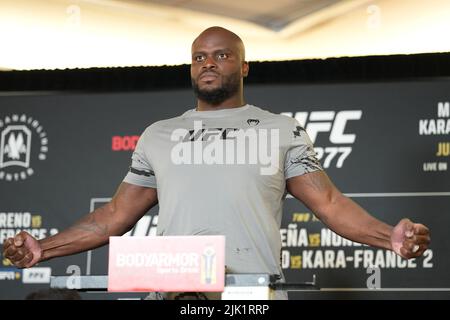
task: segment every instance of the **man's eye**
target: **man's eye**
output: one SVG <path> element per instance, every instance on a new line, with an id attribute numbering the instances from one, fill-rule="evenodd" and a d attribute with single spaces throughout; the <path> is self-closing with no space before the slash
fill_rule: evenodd
<path id="1" fill-rule="evenodd" d="M 201 62 L 205 60 L 205 57 L 203 56 L 195 56 L 194 58 L 196 62 Z"/>
<path id="2" fill-rule="evenodd" d="M 220 53 L 219 55 L 218 53 L 218 59 L 224 59 L 228 58 L 228 54 L 224 53 Z"/>

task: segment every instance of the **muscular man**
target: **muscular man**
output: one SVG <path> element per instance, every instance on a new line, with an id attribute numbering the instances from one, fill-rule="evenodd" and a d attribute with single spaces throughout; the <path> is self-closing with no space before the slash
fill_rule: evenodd
<path id="1" fill-rule="evenodd" d="M 243 41 L 235 34 L 221 27 L 212 27 L 201 33 L 192 44 L 191 80 L 197 99 L 197 107 L 178 117 L 157 122 L 148 127 L 142 135 L 133 154 L 130 170 L 110 202 L 87 215 L 71 227 L 49 238 L 37 240 L 24 231 L 4 242 L 4 255 L 20 268 L 27 268 L 50 258 L 72 254 L 102 246 L 108 242 L 109 237 L 125 234 L 152 206 L 159 202 L 158 235 L 195 235 L 218 234 L 226 236 L 226 269 L 232 273 L 265 273 L 282 275 L 280 263 L 281 240 L 279 232 L 283 201 L 287 192 L 308 206 L 326 226 L 342 236 L 354 241 L 394 251 L 404 258 L 420 257 L 427 248 L 430 241 L 429 230 L 423 225 L 403 219 L 394 227 L 376 219 L 337 189 L 320 166 L 308 135 L 294 118 L 277 115 L 245 103 L 243 93 L 243 79 L 249 72 Z"/>

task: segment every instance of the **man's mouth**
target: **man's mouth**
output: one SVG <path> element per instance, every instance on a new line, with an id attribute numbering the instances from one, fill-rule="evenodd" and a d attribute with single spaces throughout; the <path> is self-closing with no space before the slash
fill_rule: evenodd
<path id="1" fill-rule="evenodd" d="M 213 81 L 218 78 L 218 74 L 214 72 L 212 72 L 208 71 L 210 72 L 205 72 L 200 75 L 199 80 L 201 80 L 205 82 L 209 82 Z"/>

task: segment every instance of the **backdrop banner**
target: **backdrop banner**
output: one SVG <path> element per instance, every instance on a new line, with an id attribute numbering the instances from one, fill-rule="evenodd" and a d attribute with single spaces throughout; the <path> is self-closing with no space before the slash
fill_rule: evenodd
<path id="1" fill-rule="evenodd" d="M 288 196 L 285 202 L 282 225 L 280 232 L 283 247 L 281 261 L 288 282 L 311 281 L 314 274 L 324 293 L 351 292 L 357 297 L 365 297 L 375 290 L 387 295 L 393 290 L 418 292 L 419 297 L 426 297 L 433 291 L 444 293 L 450 291 L 450 238 L 446 236 L 450 223 L 450 137 L 450 80 L 438 79 L 421 81 L 299 85 L 246 85 L 246 101 L 261 108 L 296 118 L 309 134 L 323 166 L 338 188 L 379 219 L 394 225 L 404 216 L 430 226 L 433 242 L 422 258 L 407 261 L 390 252 L 345 240 L 331 231 L 297 200 Z M 0 94 L 0 243 L 24 229 L 39 238 L 50 236 L 66 228 L 87 213 L 108 201 L 127 172 L 134 147 L 142 131 L 155 121 L 176 116 L 196 106 L 192 90 L 167 90 L 135 93 L 77 93 L 57 92 Z M 23 299 L 29 293 L 49 286 L 50 275 L 106 275 L 108 268 L 107 246 L 94 250 L 41 263 L 35 268 L 22 270 L 12 267 L 2 255 L 0 265 L 0 299 Z M 156 235 L 158 207 L 154 207 L 128 234 L 132 236 Z M 97 299 L 127 297 L 132 294 L 115 293 L 110 295 L 97 293 L 89 297 Z M 307 292 L 291 292 L 290 299 L 304 299 L 309 297 Z M 145 295 L 136 293 L 137 298 Z"/>

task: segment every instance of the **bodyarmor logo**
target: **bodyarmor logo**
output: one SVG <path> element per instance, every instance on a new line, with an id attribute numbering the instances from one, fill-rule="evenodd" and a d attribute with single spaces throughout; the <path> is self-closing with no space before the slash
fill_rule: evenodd
<path id="1" fill-rule="evenodd" d="M 35 157 L 41 160 L 45 160 L 48 149 L 48 141 L 47 136 L 42 127 L 37 120 L 22 114 L 21 116 L 17 115 L 8 116 L 0 120 L 0 180 L 13 181 L 23 180 L 30 176 L 34 173 L 31 163 Z"/>
<path id="2" fill-rule="evenodd" d="M 216 256 L 214 247 L 210 246 L 207 246 L 204 250 L 202 255 L 201 258 L 201 283 L 204 284 L 215 284 L 217 281 L 216 272 L 217 268 L 216 263 Z"/>

